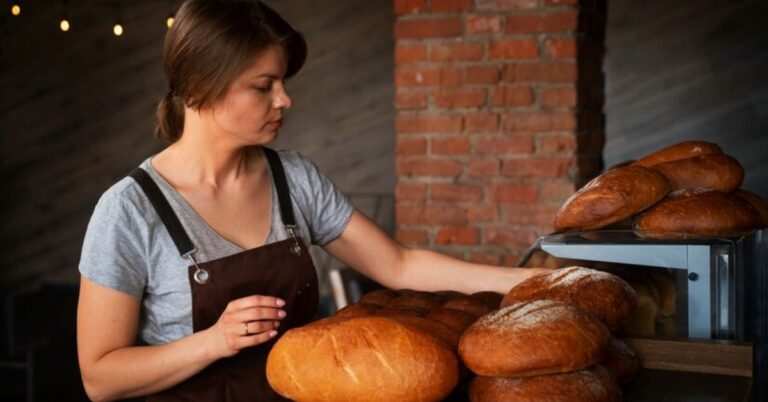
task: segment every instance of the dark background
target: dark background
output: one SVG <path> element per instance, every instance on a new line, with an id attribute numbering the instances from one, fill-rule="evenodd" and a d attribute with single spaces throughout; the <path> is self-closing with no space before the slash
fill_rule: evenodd
<path id="1" fill-rule="evenodd" d="M 117 14 L 111 1 L 69 1 L 70 33 L 59 32 L 58 21 L 65 10 L 60 1 L 24 1 L 20 17 L 10 17 L 10 1 L 0 1 L 0 178 L 3 184 L 0 241 L 0 287 L 3 299 L 0 363 L 0 400 L 23 400 L 29 366 L 10 366 L 32 362 L 36 400 L 84 400 L 76 360 L 74 328 L 79 251 L 88 219 L 99 194 L 164 145 L 152 137 L 155 103 L 167 91 L 160 63 L 166 16 L 179 2 L 153 1 L 123 1 L 119 14 L 126 31 L 119 39 L 110 31 Z M 744 187 L 768 198 L 768 25 L 764 24 L 766 1 L 644 1 L 616 0 L 610 2 L 605 61 L 607 125 L 605 159 L 607 166 L 680 140 L 697 138 L 715 141 L 744 164 L 747 174 Z M 303 71 L 288 85 L 295 103 L 276 146 L 299 150 L 309 156 L 349 194 L 391 195 L 394 185 L 393 10 L 392 0 L 275 0 L 267 1 L 307 36 L 311 54 Z"/>

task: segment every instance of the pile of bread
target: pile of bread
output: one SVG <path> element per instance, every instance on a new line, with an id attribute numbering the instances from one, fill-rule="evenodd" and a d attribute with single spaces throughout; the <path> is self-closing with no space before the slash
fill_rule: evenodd
<path id="1" fill-rule="evenodd" d="M 274 390 L 285 397 L 296 401 L 436 401 L 454 398 L 466 401 L 467 383 L 470 400 L 474 402 L 509 401 L 621 401 L 620 383 L 631 380 L 639 367 L 633 351 L 611 335 L 611 330 L 619 327 L 636 305 L 636 294 L 629 285 L 614 275 L 586 268 L 570 267 L 532 278 L 515 287 L 505 296 L 487 292 L 467 296 L 456 292 L 376 291 L 364 295 L 360 302 L 340 310 L 337 315 L 288 331 L 274 346 L 267 360 L 267 378 Z"/>
<path id="2" fill-rule="evenodd" d="M 554 228 L 558 231 L 597 229 L 623 224 L 632 226 L 637 233 L 645 237 L 662 238 L 719 237 L 738 237 L 760 228 L 768 227 L 768 204 L 756 194 L 739 189 L 744 179 L 744 170 L 736 159 L 727 155 L 715 144 L 703 141 L 686 141 L 665 148 L 635 161 L 623 164 L 609 169 L 588 183 L 567 200 L 556 215 Z"/>

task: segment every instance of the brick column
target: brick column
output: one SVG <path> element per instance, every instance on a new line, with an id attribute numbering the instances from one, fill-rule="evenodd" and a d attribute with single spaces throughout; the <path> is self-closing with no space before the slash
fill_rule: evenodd
<path id="1" fill-rule="evenodd" d="M 603 78 L 601 70 L 605 15 L 605 1 L 580 2 L 564 0 L 395 0 L 395 57 L 397 169 L 398 182 L 396 190 L 397 238 L 408 245 L 437 249 L 468 260 L 487 263 L 512 265 L 537 236 L 551 232 L 554 215 L 561 204 L 579 185 L 602 170 L 601 154 L 604 138 L 602 110 Z"/>

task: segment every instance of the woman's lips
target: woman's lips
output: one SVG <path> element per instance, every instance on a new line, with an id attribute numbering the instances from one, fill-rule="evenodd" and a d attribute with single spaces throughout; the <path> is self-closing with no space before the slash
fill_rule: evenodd
<path id="1" fill-rule="evenodd" d="M 268 127 L 275 129 L 280 128 L 282 125 L 282 119 L 278 119 L 280 120 L 273 121 L 269 123 L 268 122 Z"/>

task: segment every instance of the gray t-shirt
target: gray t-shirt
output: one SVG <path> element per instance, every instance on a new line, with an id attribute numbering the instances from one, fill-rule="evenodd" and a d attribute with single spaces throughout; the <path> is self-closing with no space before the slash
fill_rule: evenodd
<path id="1" fill-rule="evenodd" d="M 81 274 L 93 282 L 131 295 L 142 300 L 140 324 L 140 337 L 149 344 L 162 344 L 192 334 L 191 290 L 187 275 L 189 260 L 181 257 L 167 230 L 139 185 L 133 178 L 126 177 L 107 190 L 98 201 L 88 226 L 84 241 L 79 268 Z M 308 244 L 324 245 L 340 235 L 351 217 L 353 206 L 328 177 L 321 172 L 311 161 L 296 152 L 279 151 L 287 179 L 300 237 Z M 162 178 L 152 166 L 150 157 L 141 164 L 157 184 L 178 217 L 197 250 L 195 257 L 198 262 L 213 261 L 245 250 L 224 238 L 211 228 L 170 184 Z M 276 192 L 273 183 L 271 198 L 271 227 L 266 243 L 281 241 L 289 237 L 283 226 Z"/>

